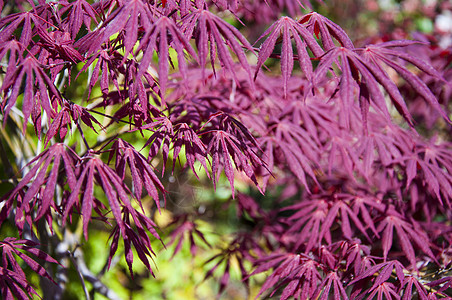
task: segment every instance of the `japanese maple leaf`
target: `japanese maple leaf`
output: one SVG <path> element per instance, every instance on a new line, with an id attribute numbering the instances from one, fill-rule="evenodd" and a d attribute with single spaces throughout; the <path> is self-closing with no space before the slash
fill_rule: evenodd
<path id="1" fill-rule="evenodd" d="M 355 238 L 350 241 L 340 241 L 332 245 L 332 249 L 337 252 L 336 247 L 337 247 L 341 256 L 340 260 L 345 259 L 346 263 L 345 268 L 350 273 L 350 267 L 353 267 L 353 274 L 356 276 L 365 271 L 369 267 L 368 262 L 366 259 L 370 255 L 371 247 L 361 243 L 359 239 Z"/>
<path id="2" fill-rule="evenodd" d="M 85 108 L 79 105 L 65 101 L 65 105 L 56 116 L 52 122 L 46 134 L 45 147 L 53 137 L 59 132 L 60 139 L 64 140 L 68 130 L 72 125 L 72 121 L 79 125 L 80 120 L 86 125 L 97 133 L 94 127 L 94 124 L 97 124 L 101 129 L 105 129 Z"/>
<path id="3" fill-rule="evenodd" d="M 257 155 L 256 151 L 260 149 L 257 142 L 245 126 L 226 113 L 220 112 L 213 115 L 206 124 L 210 124 L 219 119 L 218 127 L 206 130 L 201 133 L 208 141 L 206 152 L 210 154 L 212 158 L 212 176 L 214 187 L 218 181 L 220 173 L 224 170 L 225 175 L 229 182 L 234 198 L 234 168 L 232 163 L 233 161 L 236 170 L 244 172 L 247 177 L 259 188 L 254 172 L 254 168 L 261 166 L 266 166 L 265 161 Z"/>
<path id="4" fill-rule="evenodd" d="M 106 127 L 112 126 L 113 124 L 122 123 L 126 123 L 137 128 L 141 128 L 142 124 L 150 120 L 151 112 L 156 112 L 158 111 L 151 106 L 148 112 L 143 112 L 143 107 L 138 103 L 139 99 L 133 97 L 132 101 L 127 102 L 122 105 L 114 114 L 109 122 Z M 113 92 L 109 93 L 110 97 L 104 102 L 99 104 L 99 107 L 104 104 L 111 105 L 117 103 L 122 103 L 126 96 L 122 93 Z M 93 110 L 91 111 L 97 114 L 103 115 L 103 113 Z M 123 120 L 123 118 L 128 118 L 130 121 Z M 159 115 L 160 111 L 156 114 Z"/>
<path id="5" fill-rule="evenodd" d="M 324 53 L 311 33 L 304 27 L 289 17 L 282 17 L 281 19 L 271 25 L 261 36 L 257 41 L 268 35 L 268 36 L 264 42 L 260 47 L 255 77 L 256 77 L 261 67 L 270 56 L 272 53 L 276 43 L 282 32 L 281 66 L 281 72 L 283 79 L 284 95 L 287 95 L 287 84 L 293 68 L 294 55 L 291 40 L 293 37 L 296 45 L 300 67 L 306 77 L 309 79 L 313 76 L 312 65 L 309 55 L 307 51 L 307 47 L 313 52 L 314 56 L 319 57 Z"/>
<path id="6" fill-rule="evenodd" d="M 311 137 L 317 145 L 324 145 L 325 141 L 337 136 L 341 136 L 341 132 L 340 128 L 333 118 L 335 108 L 327 104 L 322 101 L 318 101 L 317 97 L 313 96 L 305 99 L 293 98 L 295 99 L 287 99 L 290 101 L 284 105 L 280 114 L 280 118 L 288 121 L 288 123 L 300 124 Z M 327 138 L 322 136 L 326 134 L 331 135 Z"/>
<path id="7" fill-rule="evenodd" d="M 76 183 L 75 167 L 78 157 L 72 150 L 63 144 L 54 144 L 36 157 L 27 165 L 30 169 L 25 175 L 17 186 L 8 194 L 4 198 L 5 204 L 1 210 L 0 221 L 4 221 L 11 211 L 15 199 L 17 202 L 17 211 L 21 211 L 17 216 L 22 215 L 31 226 L 32 224 L 32 219 L 37 220 L 46 215 L 51 215 L 49 210 L 51 206 L 56 207 L 54 200 L 55 191 L 60 170 L 60 164 L 63 162 L 67 183 L 70 188 L 74 188 Z M 35 216 L 32 211 L 29 206 L 32 201 L 35 203 L 34 207 L 39 207 Z"/>
<path id="8" fill-rule="evenodd" d="M 327 145 L 328 152 L 328 173 L 330 177 L 335 168 L 340 168 L 344 170 L 351 177 L 349 178 L 354 178 L 354 172 L 359 172 L 366 176 L 365 170 L 362 166 L 362 162 L 358 154 L 355 150 L 357 148 L 353 142 L 354 140 L 353 136 L 346 134 L 342 136 L 338 135 L 331 138 Z"/>
<path id="9" fill-rule="evenodd" d="M 68 131 L 68 127 L 71 127 L 72 123 L 70 115 L 71 115 L 69 109 L 65 107 L 58 112 L 58 113 L 55 117 L 55 118 L 52 122 L 46 135 L 45 142 L 45 146 L 47 146 L 50 140 L 58 133 L 61 140 L 65 140 L 64 139 Z"/>
<path id="10" fill-rule="evenodd" d="M 400 297 L 397 291 L 398 290 L 396 286 L 393 283 L 389 282 L 384 282 L 379 285 L 373 289 L 373 291 L 369 293 L 368 299 L 373 299 L 376 295 L 377 299 L 383 299 L 383 295 L 387 299 L 400 299 Z"/>
<path id="11" fill-rule="evenodd" d="M 431 287 L 438 287 L 438 293 L 441 293 L 452 287 L 452 277 L 450 276 L 446 276 L 446 277 L 436 280 L 433 281 L 428 283 L 427 285 Z"/>
<path id="12" fill-rule="evenodd" d="M 212 2 L 216 5 L 222 9 L 227 9 L 231 11 L 231 12 L 235 12 L 238 8 L 239 4 L 239 0 L 213 0 Z"/>
<path id="13" fill-rule="evenodd" d="M 159 102 L 156 98 L 157 92 L 155 88 L 157 82 L 147 71 L 141 76 L 137 77 L 139 65 L 135 60 L 127 60 L 125 76 L 126 87 L 125 91 L 129 98 L 129 103 L 123 106 L 123 108 L 129 108 L 129 110 L 124 111 L 129 117 L 130 122 L 133 118 L 136 127 L 140 127 L 143 122 L 149 123 L 149 118 L 151 114 L 157 116 L 161 116 L 161 111 L 149 103 L 150 98 L 154 97 L 154 105 L 159 106 L 164 104 L 164 94 L 162 94 L 161 85 L 160 88 L 160 98 L 163 102 Z M 137 114 L 133 113 L 137 110 Z M 115 117 L 119 117 L 116 114 Z"/>
<path id="14" fill-rule="evenodd" d="M 281 299 L 287 299 L 291 296 L 302 299 L 306 299 L 312 297 L 316 289 L 322 278 L 319 272 L 319 264 L 314 260 L 301 254 L 289 253 L 276 253 L 260 259 L 255 262 L 257 266 L 256 270 L 250 275 L 258 274 L 268 270 L 273 269 L 272 273 L 267 278 L 258 294 L 258 296 L 262 295 L 265 291 L 272 289 L 273 290 L 270 297 L 282 286 L 284 286 L 281 297 Z"/>
<path id="15" fill-rule="evenodd" d="M 43 48 L 47 49 L 52 55 L 52 59 L 56 60 L 59 58 L 66 62 L 69 61 L 76 65 L 79 61 L 84 61 L 84 57 L 75 49 L 73 45 L 73 41 L 70 36 L 68 32 L 63 32 L 56 30 L 49 33 L 45 29 L 38 28 L 37 32 L 41 39 L 39 45 Z"/>
<path id="16" fill-rule="evenodd" d="M 388 255 L 389 251 L 392 247 L 394 231 L 395 229 L 403 252 L 414 268 L 416 264 L 415 252 L 411 241 L 414 241 L 418 248 L 434 260 L 436 259 L 430 247 L 429 239 L 424 231 L 419 226 L 415 227 L 404 219 L 401 215 L 392 210 L 392 211 L 384 220 L 380 222 L 377 228 L 377 232 L 382 233 L 382 240 L 383 256 L 385 260 Z"/>
<path id="17" fill-rule="evenodd" d="M 417 294 L 419 299 L 422 300 L 427 300 L 427 292 L 423 284 L 417 280 L 414 276 L 406 276 L 403 281 L 402 284 L 403 288 L 403 295 L 402 300 L 406 300 L 413 299 L 414 294 Z M 415 293 L 413 293 L 413 285 L 415 288 Z"/>
<path id="18" fill-rule="evenodd" d="M 131 246 L 133 245 L 140 261 L 143 263 L 150 272 L 153 277 L 154 275 L 153 271 L 149 262 L 149 259 L 153 260 L 153 255 L 156 256 L 152 248 L 151 241 L 148 233 L 151 233 L 154 238 L 160 240 L 160 237 L 155 229 L 156 225 L 150 218 L 138 211 L 134 210 L 129 210 L 126 206 L 122 208 L 123 219 L 122 217 L 122 224 L 117 224 L 114 228 L 111 235 L 111 244 L 108 262 L 108 267 L 110 267 L 113 257 L 117 250 L 119 244 L 119 240 L 123 241 L 125 250 L 124 253 L 125 259 L 132 277 L 133 279 L 133 268 L 132 268 L 134 257 L 134 253 Z"/>
<path id="19" fill-rule="evenodd" d="M 249 83 L 253 84 L 250 67 L 243 48 L 254 53 L 253 47 L 251 45 L 238 29 L 207 10 L 200 9 L 189 14 L 181 20 L 181 29 L 188 38 L 194 37 L 196 41 L 200 65 L 204 79 L 204 70 L 209 52 L 212 69 L 215 70 L 214 63 L 217 56 L 222 67 L 231 73 L 235 81 L 239 83 L 234 66 L 234 62 L 230 53 L 229 48 L 233 51 L 237 57 L 241 66 L 249 76 Z"/>
<path id="20" fill-rule="evenodd" d="M 334 43 L 333 38 L 337 40 L 342 46 L 351 49 L 355 48 L 352 42 L 346 33 L 341 27 L 330 20 L 324 16 L 315 12 L 311 12 L 303 16 L 298 22 L 306 27 L 311 33 L 316 35 L 319 39 L 319 34 L 325 51 L 335 47 Z"/>
<path id="21" fill-rule="evenodd" d="M 275 133 L 271 135 L 269 133 L 267 136 L 260 139 L 262 147 L 267 155 L 272 160 L 275 156 L 278 160 L 278 152 L 282 154 L 281 156 L 289 170 L 296 176 L 299 181 L 308 191 L 310 190 L 307 179 L 307 175 L 318 184 L 314 170 L 315 162 L 319 161 L 318 154 L 320 145 L 316 144 L 316 140 L 311 139 L 309 134 L 304 128 L 292 123 L 287 120 L 275 120 L 276 124 L 273 124 L 269 129 Z M 269 168 L 273 168 L 273 165 L 269 164 Z"/>
<path id="22" fill-rule="evenodd" d="M 221 278 L 219 280 L 219 289 L 218 296 L 224 291 L 228 284 L 230 279 L 231 273 L 233 270 L 234 266 L 238 266 L 240 276 L 246 288 L 249 289 L 248 273 L 245 267 L 245 261 L 251 259 L 250 251 L 258 248 L 258 245 L 249 233 L 237 233 L 234 237 L 232 241 L 222 248 L 218 254 L 214 255 L 205 262 L 204 264 L 215 262 L 214 266 L 206 273 L 204 280 L 214 276 L 216 270 L 220 269 L 220 266 L 224 265 L 224 267 Z"/>
<path id="23" fill-rule="evenodd" d="M 350 208 L 347 202 L 349 201 L 353 201 L 354 197 L 348 197 L 348 195 L 334 195 L 333 198 L 335 201 L 333 203 L 329 202 L 331 206 L 322 226 L 322 231 L 320 232 L 320 236 L 324 236 L 327 230 L 331 230 L 332 222 L 338 222 L 338 213 L 341 217 L 341 229 L 344 237 L 347 239 L 352 240 L 353 232 L 351 226 L 351 222 L 369 241 L 370 239 L 367 234 L 366 229 L 363 223 L 359 218 L 358 214 Z"/>
<path id="24" fill-rule="evenodd" d="M 76 39 L 76 37 L 80 30 L 83 23 L 89 32 L 91 21 L 97 22 L 96 17 L 97 13 L 90 3 L 89 3 L 84 0 L 76 0 L 63 7 L 60 11 L 61 15 L 67 13 L 67 17 L 65 18 L 67 29 L 66 29 L 71 35 L 72 39 Z"/>
<path id="25" fill-rule="evenodd" d="M 452 178 L 451 174 L 452 166 L 452 162 L 446 150 L 450 148 L 450 144 L 446 143 L 435 145 L 434 142 L 417 144 L 418 149 L 415 154 L 412 153 L 400 158 L 399 161 L 403 161 L 406 169 L 407 187 L 409 187 L 414 179 L 417 178 L 419 169 L 423 174 L 423 182 L 436 197 L 442 206 L 442 199 L 446 199 L 446 204 L 450 207 L 450 200 L 452 197 Z"/>
<path id="26" fill-rule="evenodd" d="M 394 172 L 390 165 L 404 157 L 405 153 L 410 153 L 414 145 L 413 142 L 413 137 L 407 132 L 400 129 L 395 126 L 388 125 L 381 129 L 372 129 L 368 135 L 360 139 L 354 146 L 357 151 L 355 155 L 360 156 L 362 160 L 362 166 L 363 174 L 369 181 L 372 176 L 372 172 L 374 172 L 375 164 L 383 165 L 388 173 Z"/>
<path id="27" fill-rule="evenodd" d="M 277 5 L 279 10 L 282 11 L 287 10 L 290 16 L 295 16 L 299 14 L 302 10 L 308 8 L 312 8 L 312 6 L 310 0 L 265 0 L 265 2 L 269 4 L 273 4 Z"/>
<path id="28" fill-rule="evenodd" d="M 360 220 L 361 215 L 359 210 L 353 207 L 355 201 L 359 201 L 358 197 L 337 194 L 332 196 L 319 194 L 314 196 L 308 200 L 283 208 L 283 211 L 290 210 L 288 211 L 296 210 L 293 214 L 285 220 L 288 226 L 287 230 L 284 234 L 293 238 L 295 242 L 294 249 L 298 249 L 303 244 L 306 248 L 307 253 L 323 239 L 329 244 L 331 244 L 332 225 L 339 222 L 342 234 L 345 238 L 351 240 L 353 236 L 356 236 L 355 230 L 358 230 L 368 241 L 370 239 L 367 233 L 367 227 L 369 227 L 377 233 L 371 216 L 367 207 L 360 205 L 363 212 L 363 220 Z"/>
<path id="29" fill-rule="evenodd" d="M 4 81 L 8 81 L 8 77 L 12 76 L 16 72 L 17 64 L 20 63 L 25 48 L 23 44 L 14 39 L 12 39 L 4 42 L 0 42 L 0 59 L 8 57 L 8 65 L 6 71 L 5 78 L 4 76 Z"/>
<path id="30" fill-rule="evenodd" d="M 340 275 L 335 271 L 331 271 L 324 277 L 322 281 L 318 286 L 315 293 L 313 295 L 314 299 L 324 300 L 328 299 L 329 295 L 334 295 L 334 299 L 349 299 L 344 287 L 342 279 Z"/>
<path id="31" fill-rule="evenodd" d="M 18 41 L 26 47 L 30 44 L 32 38 L 36 33 L 33 29 L 42 27 L 44 22 L 36 13 L 30 12 L 21 12 L 19 13 L 11 14 L 1 19 L 0 20 L 0 29 L 2 29 L 0 32 L 0 42 L 4 42 L 10 39 L 14 36 L 16 29 L 20 28 L 21 34 Z"/>
<path id="32" fill-rule="evenodd" d="M 323 236 L 319 235 L 322 229 L 322 226 L 328 213 L 328 203 L 325 199 L 319 198 L 315 198 L 308 201 L 302 201 L 299 203 L 284 208 L 283 210 L 295 210 L 295 213 L 289 217 L 284 221 L 289 224 L 289 228 L 285 231 L 284 236 L 291 237 L 295 240 L 294 250 L 298 248 L 304 244 L 305 252 L 309 252 L 314 247 L 318 245 L 324 237 L 329 245 L 331 242 L 331 231 L 323 231 Z"/>
<path id="33" fill-rule="evenodd" d="M 101 73 L 100 84 L 101 90 L 105 98 L 108 93 L 110 89 L 110 85 L 111 81 L 119 91 L 120 89 L 119 84 L 117 79 L 119 75 L 118 69 L 124 57 L 116 51 L 112 51 L 105 49 L 101 49 L 89 59 L 83 66 L 77 76 L 78 77 L 80 73 L 86 71 L 97 60 L 96 64 L 93 69 L 90 80 L 88 88 L 88 99 L 90 96 L 93 88 L 97 82 Z"/>
<path id="34" fill-rule="evenodd" d="M 240 192 L 236 198 L 237 214 L 239 218 L 245 215 L 245 213 L 249 216 L 254 220 L 256 220 L 260 218 L 264 218 L 266 217 L 266 213 L 265 212 L 260 206 L 251 196 L 241 193 Z"/>
<path id="35" fill-rule="evenodd" d="M 212 155 L 212 176 L 214 179 L 214 186 L 218 182 L 219 176 L 223 169 L 230 184 L 231 189 L 234 196 L 234 169 L 231 161 L 231 157 L 237 169 L 245 172 L 246 175 L 257 185 L 253 170 L 250 165 L 248 156 L 257 157 L 249 147 L 243 144 L 232 135 L 222 130 L 213 130 L 209 132 L 212 136 L 212 138 L 207 148 L 207 152 Z"/>
<path id="36" fill-rule="evenodd" d="M 31 56 L 27 56 L 18 66 L 13 74 L 5 79 L 0 89 L 4 94 L 2 106 L 5 115 L 8 115 L 13 106 L 16 104 L 17 98 L 21 92 L 22 81 L 25 80 L 23 96 L 22 112 L 24 116 L 24 125 L 26 125 L 33 109 L 34 106 L 40 105 L 50 119 L 56 117 L 56 106 L 62 102 L 62 100 L 59 92 L 36 59 Z M 38 93 L 40 97 L 36 97 Z M 35 91 L 36 87 L 38 91 Z M 26 126 L 24 126 L 25 131 Z"/>
<path id="37" fill-rule="evenodd" d="M 172 256 L 173 257 L 180 251 L 182 247 L 184 242 L 188 239 L 190 248 L 190 252 L 193 257 L 196 255 L 197 250 L 199 247 L 199 242 L 196 242 L 196 240 L 200 240 L 201 242 L 209 247 L 212 247 L 210 243 L 205 239 L 204 234 L 200 231 L 199 226 L 196 221 L 191 219 L 189 214 L 182 214 L 174 217 L 174 221 L 167 226 L 173 226 L 176 228 L 170 233 L 171 239 L 167 245 L 168 246 L 174 244 L 176 245 Z"/>
<path id="38" fill-rule="evenodd" d="M 375 235 L 375 236 L 379 237 L 377 230 L 375 226 L 375 222 L 373 217 L 374 215 L 384 211 L 387 208 L 385 204 L 383 204 L 381 200 L 372 195 L 364 193 L 357 193 L 350 202 L 350 205 L 353 210 L 354 214 L 358 215 L 362 218 L 366 225 L 366 229 L 370 228 Z"/>
<path id="39" fill-rule="evenodd" d="M 162 0 L 161 2 L 164 9 L 162 12 L 165 15 L 173 14 L 174 11 L 178 11 L 180 15 L 180 17 L 183 17 L 188 14 L 191 10 L 195 10 L 201 7 L 205 2 L 202 0 L 198 0 L 194 1 L 190 0 Z"/>
<path id="40" fill-rule="evenodd" d="M 218 111 L 209 104 L 205 103 L 210 99 L 201 96 L 199 97 L 183 97 L 179 100 L 179 96 L 175 96 L 178 100 L 174 101 L 171 100 L 172 104 L 170 106 L 171 113 L 170 116 L 171 120 L 176 124 L 180 123 L 184 123 L 186 124 L 195 131 L 200 129 L 206 120 L 208 120 L 210 116 Z M 193 73 L 189 76 L 195 76 Z"/>
<path id="41" fill-rule="evenodd" d="M 162 148 L 163 159 L 164 161 L 162 171 L 162 175 L 164 174 L 165 166 L 169 155 L 171 142 L 174 136 L 174 130 L 172 122 L 165 116 L 157 117 L 154 121 L 143 126 L 139 129 L 149 129 L 154 132 L 147 141 L 143 147 L 144 148 L 151 144 L 149 152 L 149 157 L 150 159 L 156 156 L 159 152 L 160 148 Z"/>
<path id="42" fill-rule="evenodd" d="M 50 275 L 41 264 L 44 262 L 60 264 L 49 255 L 38 248 L 39 244 L 29 240 L 23 239 L 20 240 L 12 237 L 8 237 L 1 241 L 0 242 L 0 250 L 2 258 L 0 264 L 0 292 L 4 299 L 12 300 L 15 299 L 32 299 L 34 295 L 39 296 L 32 285 L 27 281 L 26 275 L 19 262 L 18 258 L 26 264 L 31 270 L 39 275 L 39 276 L 47 278 L 50 282 L 55 283 Z M 37 258 L 35 259 L 31 257 L 31 255 Z M 40 261 L 39 264 L 36 260 Z"/>
<path id="43" fill-rule="evenodd" d="M 206 147 L 196 133 L 185 123 L 178 123 L 175 132 L 174 137 L 172 142 L 174 146 L 173 151 L 173 171 L 176 164 L 176 160 L 179 156 L 182 146 L 184 146 L 185 154 L 187 160 L 187 164 L 189 165 L 196 177 L 198 177 L 194 166 L 195 162 L 195 159 L 199 161 L 203 167 L 208 177 L 209 173 L 206 161 Z"/>
<path id="44" fill-rule="evenodd" d="M 164 97 L 167 84 L 169 68 L 169 59 L 170 61 L 169 51 L 170 47 L 175 50 L 178 56 L 178 64 L 179 70 L 185 80 L 186 79 L 187 71 L 187 65 L 185 57 L 184 48 L 195 60 L 197 56 L 187 39 L 181 31 L 171 19 L 163 16 L 156 20 L 143 37 L 136 52 L 143 51 L 143 56 L 140 62 L 140 65 L 137 76 L 139 79 L 146 71 L 151 62 L 154 51 L 156 49 L 159 56 L 158 68 L 159 82 L 162 100 Z M 170 34 L 170 38 L 168 38 L 168 33 Z"/>
<path id="45" fill-rule="evenodd" d="M 442 75 L 435 68 L 424 61 L 416 57 L 398 49 L 394 49 L 394 47 L 401 47 L 411 45 L 417 42 L 413 41 L 399 40 L 367 46 L 362 50 L 364 57 L 371 62 L 380 73 L 385 73 L 380 64 L 383 63 L 394 69 L 404 80 L 410 84 L 413 89 L 427 101 L 430 106 L 435 108 L 443 117 L 446 121 L 450 122 L 450 119 L 440 105 L 437 98 L 430 90 L 424 82 L 415 74 L 407 69 L 405 66 L 394 59 L 401 60 L 415 66 L 420 70 L 438 80 L 446 82 Z"/>
<path id="46" fill-rule="evenodd" d="M 381 85 L 390 97 L 391 101 L 408 123 L 412 125 L 412 117 L 400 92 L 396 85 L 384 71 L 368 61 L 354 50 L 343 47 L 336 47 L 331 49 L 320 58 L 320 63 L 314 72 L 313 79 L 314 86 L 324 80 L 333 63 L 340 61 L 340 65 L 341 73 L 338 85 L 339 93 L 340 97 L 337 99 L 341 107 L 341 125 L 350 128 L 350 121 L 351 107 L 358 96 L 358 90 L 366 95 L 373 107 L 382 114 L 388 121 L 391 119 L 386 104 L 384 96 L 379 87 Z"/>
<path id="47" fill-rule="evenodd" d="M 126 175 L 126 166 L 128 166 L 132 176 L 133 190 L 136 197 L 140 201 L 142 197 L 143 185 L 148 194 L 154 201 L 160 212 L 160 207 L 159 192 L 165 192 L 164 186 L 155 174 L 153 168 L 142 154 L 137 151 L 132 145 L 121 139 L 118 139 L 112 144 L 110 157 L 116 155 L 115 168 L 119 176 L 124 180 Z"/>
<path id="48" fill-rule="evenodd" d="M 369 268 L 364 272 L 360 274 L 347 284 L 348 286 L 352 285 L 362 280 L 365 280 L 370 278 L 372 285 L 371 287 L 363 291 L 361 295 L 365 295 L 372 292 L 379 293 L 385 293 L 385 291 L 392 294 L 393 289 L 394 285 L 384 285 L 391 282 L 387 282 L 394 272 L 397 277 L 396 277 L 399 282 L 403 282 L 405 278 L 404 269 L 402 264 L 398 261 L 387 261 L 373 266 Z M 357 294 L 362 291 L 362 287 L 357 286 L 357 289 L 353 292 Z M 377 273 L 377 276 L 374 275 Z M 391 297 L 387 299 L 391 299 Z"/>
<path id="49" fill-rule="evenodd" d="M 94 185 L 100 186 L 105 193 L 108 201 L 108 206 L 116 223 L 112 233 L 112 242 L 110 250 L 109 265 L 113 256 L 116 252 L 118 245 L 120 235 L 125 244 L 125 256 L 127 264 L 132 275 L 133 252 L 131 246 L 134 246 L 139 258 L 152 273 L 148 258 L 153 253 L 148 232 L 150 232 L 155 238 L 160 239 L 158 234 L 155 229 L 156 225 L 151 219 L 133 207 L 129 197 L 130 192 L 119 175 L 99 158 L 94 155 L 92 150 L 82 158 L 81 162 L 77 167 L 78 176 L 77 181 L 71 192 L 70 196 L 64 200 L 63 223 L 66 223 L 69 215 L 74 209 L 74 207 L 78 208 L 82 216 L 84 233 L 86 240 L 88 236 L 88 227 L 91 217 L 93 208 L 98 214 L 105 210 L 104 205 L 94 197 Z"/>
<path id="50" fill-rule="evenodd" d="M 81 161 L 77 166 L 77 176 L 76 183 L 71 188 L 71 194 L 64 202 L 63 222 L 65 223 L 74 206 L 79 207 L 83 220 L 83 228 L 86 239 L 88 235 L 88 226 L 91 218 L 92 210 L 97 204 L 94 194 L 95 179 L 105 192 L 112 213 L 121 230 L 125 231 L 124 223 L 122 220 L 121 207 L 125 206 L 135 211 L 132 207 L 128 194 L 128 190 L 123 181 L 116 172 L 107 165 L 99 158 L 89 152 Z"/>
<path id="51" fill-rule="evenodd" d="M 4 268 L 0 266 L 0 291 L 2 296 L 7 300 L 12 300 L 16 299 L 25 300 L 32 299 L 34 294 L 39 298 L 39 295 L 34 289 L 32 285 L 24 278 L 17 273 L 8 269 Z"/>
<path id="52" fill-rule="evenodd" d="M 4 268 L 11 266 L 12 271 L 26 281 L 26 276 L 18 262 L 16 257 L 20 258 L 23 261 L 37 274 L 48 279 L 52 282 L 54 282 L 52 278 L 43 266 L 29 256 L 30 253 L 42 261 L 58 264 L 60 264 L 48 254 L 37 248 L 38 244 L 32 241 L 24 239 L 19 240 L 12 237 L 7 237 L 2 241 L 0 241 L 0 248 L 2 252 L 2 257 L 1 266 Z"/>
<path id="53" fill-rule="evenodd" d="M 86 35 L 75 44 L 80 47 L 80 51 L 83 52 L 94 53 L 101 49 L 101 45 L 110 39 L 112 35 L 123 31 L 123 45 L 125 49 L 125 53 L 124 57 L 127 57 L 129 53 L 132 53 L 133 48 L 138 40 L 140 30 L 149 31 L 155 19 L 155 14 L 154 7 L 141 0 L 133 0 L 129 1 L 116 1 L 118 7 L 109 15 L 100 28 Z"/>

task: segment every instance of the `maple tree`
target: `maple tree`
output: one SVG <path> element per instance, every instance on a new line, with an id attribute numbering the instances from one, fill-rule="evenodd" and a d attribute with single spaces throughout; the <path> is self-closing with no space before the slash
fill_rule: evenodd
<path id="1" fill-rule="evenodd" d="M 4 175 L 0 203 L 0 293 L 4 299 L 30 299 L 36 295 L 49 299 L 61 299 L 67 292 L 69 270 L 75 270 L 86 299 L 98 294 L 115 300 L 119 296 L 100 278 L 123 258 L 130 279 L 146 275 L 159 276 L 157 260 L 162 244 L 176 258 L 186 244 L 192 257 L 209 252 L 204 279 L 219 278 L 218 293 L 223 293 L 236 275 L 251 295 L 250 286 L 257 286 L 256 298 L 337 299 L 440 299 L 452 296 L 452 154 L 450 108 L 452 85 L 452 46 L 440 46 L 441 31 L 428 34 L 405 32 L 393 37 L 387 32 L 354 41 L 342 27 L 312 8 L 329 4 L 294 0 L 171 0 L 27 1 L 13 0 L 0 3 L 1 114 L 0 166 Z M 210 190 L 229 188 L 225 202 L 214 198 L 183 208 L 171 203 L 171 182 L 184 177 L 193 184 L 179 185 L 180 193 L 195 197 L 197 187 Z M 84 261 L 85 244 L 97 230 L 109 232 L 107 261 L 98 275 Z M 230 209 L 236 212 L 234 227 L 223 235 L 224 242 L 215 244 L 201 227 L 204 220 L 214 223 L 217 215 Z M 166 225 L 156 221 L 162 213 L 171 214 Z M 137 271 L 137 260 L 147 271 Z"/>

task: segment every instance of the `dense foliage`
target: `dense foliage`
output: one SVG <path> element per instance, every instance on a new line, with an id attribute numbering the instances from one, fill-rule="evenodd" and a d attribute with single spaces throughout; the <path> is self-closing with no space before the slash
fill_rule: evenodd
<path id="1" fill-rule="evenodd" d="M 416 27 L 381 21 L 379 33 L 363 30 L 350 37 L 342 27 L 352 15 L 337 16 L 341 26 L 317 11 L 328 13 L 329 3 L 292 0 L 168 0 L 28 1 L 12 0 L 3 3 L 0 22 L 1 96 L 1 128 L 0 149 L 3 195 L 0 201 L 0 286 L 2 299 L 29 299 L 38 294 L 48 300 L 72 297 L 70 287 L 75 280 L 87 299 L 100 295 L 114 300 L 120 297 L 102 276 L 116 268 L 131 282 L 141 282 L 151 274 L 158 281 L 160 270 L 157 260 L 166 250 L 176 257 L 206 255 L 204 280 L 217 277 L 219 295 L 239 278 L 250 297 L 269 297 L 305 299 L 441 299 L 452 295 L 452 155 L 450 111 L 452 88 L 452 48 L 442 27 L 426 29 L 430 34 L 412 31 Z M 446 3 L 433 1 L 426 16 L 404 16 L 422 22 L 452 8 Z M 99 237 L 98 232 L 108 232 L 107 249 L 90 250 L 91 241 Z M 368 6 L 367 16 L 378 11 L 375 1 L 361 1 Z"/>

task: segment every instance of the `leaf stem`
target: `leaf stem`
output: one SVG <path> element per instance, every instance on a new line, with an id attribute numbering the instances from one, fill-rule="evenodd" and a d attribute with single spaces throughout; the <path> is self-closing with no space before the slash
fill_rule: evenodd
<path id="1" fill-rule="evenodd" d="M 78 129 L 81 135 L 85 145 L 88 148 L 86 149 L 91 149 L 85 137 L 80 125 L 79 120 L 77 120 L 76 123 Z"/>

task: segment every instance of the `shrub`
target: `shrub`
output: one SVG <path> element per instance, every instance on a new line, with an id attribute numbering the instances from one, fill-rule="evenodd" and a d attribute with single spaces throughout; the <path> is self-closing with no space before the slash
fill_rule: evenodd
<path id="1" fill-rule="evenodd" d="M 142 289 L 140 278 L 159 275 L 154 262 L 165 243 L 175 257 L 190 253 L 192 257 L 208 255 L 204 278 L 219 278 L 218 293 L 222 293 L 237 275 L 252 296 L 306 299 L 343 299 L 404 298 L 434 299 L 452 296 L 451 252 L 452 146 L 450 142 L 451 47 L 444 44 L 440 30 L 428 34 L 400 30 L 373 35 L 364 31 L 353 34 L 361 38 L 354 42 L 341 27 L 313 8 L 328 12 L 329 5 L 296 0 L 274 1 L 177 0 L 22 1 L 14 0 L 3 4 L 0 22 L 0 56 L 2 60 L 1 115 L 3 122 L 0 149 L 3 175 L 0 216 L 1 234 L 0 290 L 4 299 L 27 299 L 39 294 L 46 299 L 68 297 L 76 273 L 81 291 L 87 299 L 97 294 L 113 299 L 119 297 L 102 277 L 108 268 L 128 268 L 130 288 Z M 99 264 L 103 254 L 90 248 L 99 231 L 109 233 L 106 261 Z M 217 233 L 222 242 L 203 229 L 205 222 Z M 194 199 L 190 205 L 178 205 L 188 198 Z M 390 29 L 392 25 L 381 21 L 381 28 Z M 122 255 L 126 263 L 117 263 Z"/>

